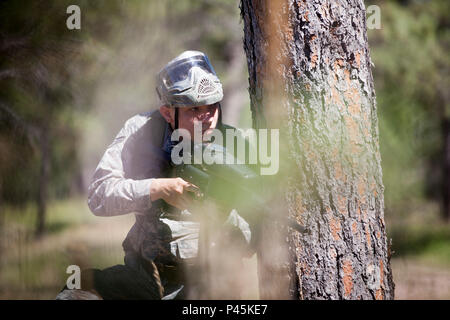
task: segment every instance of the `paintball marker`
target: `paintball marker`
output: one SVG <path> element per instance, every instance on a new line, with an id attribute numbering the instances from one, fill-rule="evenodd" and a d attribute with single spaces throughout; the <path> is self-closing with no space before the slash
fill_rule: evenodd
<path id="1" fill-rule="evenodd" d="M 224 212 L 229 213 L 232 209 L 236 209 L 249 223 L 259 220 L 261 214 L 265 214 L 270 210 L 265 197 L 263 187 L 266 182 L 263 176 L 257 174 L 255 168 L 245 164 L 239 164 L 234 156 L 227 153 L 226 147 L 211 143 L 207 144 L 203 143 L 194 145 L 192 154 L 185 155 L 183 163 L 177 165 L 173 164 L 173 176 L 181 178 L 199 187 L 200 191 L 195 194 L 194 198 L 201 200 L 212 200 Z M 303 233 L 307 230 L 293 219 L 287 217 L 280 217 L 283 223 L 296 230 Z M 196 161 L 194 154 L 205 154 L 205 151 L 212 155 L 214 161 L 208 161 L 212 164 L 207 164 L 202 161 Z M 196 152 L 195 148 L 201 148 L 200 152 Z M 233 161 L 225 161 L 228 159 L 233 159 Z"/>

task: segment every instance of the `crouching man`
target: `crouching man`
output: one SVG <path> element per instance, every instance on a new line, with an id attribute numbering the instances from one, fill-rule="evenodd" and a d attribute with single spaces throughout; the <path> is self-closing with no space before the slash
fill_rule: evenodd
<path id="1" fill-rule="evenodd" d="M 197 51 L 186 51 L 168 63 L 157 75 L 157 91 L 162 104 L 159 110 L 137 115 L 129 119 L 106 151 L 96 169 L 89 189 L 88 206 L 96 216 L 111 216 L 135 213 L 136 221 L 123 243 L 125 253 L 124 264 L 102 270 L 90 269 L 82 271 L 82 290 L 70 290 L 65 288 L 56 299 L 73 299 L 91 297 L 86 291 L 102 299 L 167 299 L 208 298 L 198 283 L 204 271 L 199 268 L 198 257 L 200 223 L 189 217 L 196 214 L 189 211 L 193 204 L 192 192 L 198 191 L 198 187 L 179 177 L 171 177 L 171 153 L 174 143 L 171 139 L 172 132 L 177 129 L 185 129 L 194 137 L 194 125 L 201 125 L 203 137 L 213 129 L 224 130 L 231 127 L 222 123 L 220 102 L 223 97 L 222 86 L 206 55 Z M 228 233 L 245 240 L 241 243 L 249 244 L 250 226 L 234 209 L 224 221 L 224 227 Z M 218 298 L 239 298 L 239 290 L 224 288 L 230 294 Z M 221 283 L 235 284 L 240 280 L 226 282 Z M 241 261 L 236 261 L 236 266 L 240 266 Z"/>

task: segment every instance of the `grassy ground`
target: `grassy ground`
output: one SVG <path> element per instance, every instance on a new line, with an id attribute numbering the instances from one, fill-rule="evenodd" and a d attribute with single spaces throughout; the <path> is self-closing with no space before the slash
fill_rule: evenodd
<path id="1" fill-rule="evenodd" d="M 47 218 L 48 233 L 39 239 L 32 237 L 35 223 L 35 215 L 32 207 L 17 209 L 7 209 L 3 212 L 0 222 L 0 299 L 53 299 L 65 283 L 68 276 L 66 272 L 67 266 L 75 264 L 82 268 L 87 267 L 102 268 L 123 263 L 123 255 L 121 243 L 134 222 L 134 215 L 104 218 L 92 216 L 82 198 L 51 203 Z M 430 226 L 411 224 L 401 226 L 393 221 L 390 234 L 394 239 L 392 264 L 396 286 L 396 299 L 450 299 L 450 227 L 437 224 Z M 256 258 L 245 260 L 245 271 L 249 279 L 242 298 L 257 299 Z"/>
<path id="2" fill-rule="evenodd" d="M 2 223 L 1 241 L 0 282 L 0 298 L 7 299 L 53 299 L 65 283 L 68 276 L 66 270 L 69 265 L 75 264 L 82 268 L 87 267 L 103 268 L 123 262 L 121 243 L 134 221 L 133 215 L 107 218 L 95 217 L 89 211 L 84 201 L 77 199 L 68 201 L 53 203 L 49 208 L 47 224 L 49 232 L 38 240 L 33 237 L 34 219 L 33 211 L 30 207 L 19 210 L 6 210 Z"/>
<path id="3" fill-rule="evenodd" d="M 439 213 L 439 207 L 436 203 L 416 202 L 412 201 L 409 205 L 401 205 L 394 214 L 386 209 L 386 222 L 388 230 L 388 236 L 393 239 L 392 244 L 393 255 L 392 266 L 396 287 L 395 294 L 397 299 L 450 299 L 450 225 L 442 223 Z"/>

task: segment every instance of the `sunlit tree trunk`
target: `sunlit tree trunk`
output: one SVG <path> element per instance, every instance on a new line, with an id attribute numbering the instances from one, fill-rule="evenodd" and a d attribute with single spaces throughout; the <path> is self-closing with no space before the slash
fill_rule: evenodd
<path id="1" fill-rule="evenodd" d="M 328 299 L 394 299 L 394 289 L 384 217 L 384 204 L 375 95 L 367 37 L 364 2 L 356 0 L 302 1 L 280 0 L 253 1 L 241 0 L 241 13 L 244 24 L 244 48 L 247 56 L 253 125 L 257 128 L 279 128 L 281 140 L 279 199 L 283 204 L 276 213 L 291 216 L 310 231 L 302 234 L 285 226 L 272 223 L 274 219 L 266 218 L 258 252 L 258 267 L 261 298 Z"/>

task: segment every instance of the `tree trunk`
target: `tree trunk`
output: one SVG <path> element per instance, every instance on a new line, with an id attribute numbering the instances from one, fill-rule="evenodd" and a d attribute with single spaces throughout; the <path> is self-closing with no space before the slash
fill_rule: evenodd
<path id="1" fill-rule="evenodd" d="M 274 227 L 269 218 L 263 228 L 263 234 L 258 253 L 258 267 L 261 298 L 328 299 L 394 299 L 394 288 L 384 218 L 384 203 L 375 96 L 367 38 L 364 2 L 356 0 L 303 1 L 283 0 L 249 1 L 241 0 L 241 13 L 244 23 L 244 48 L 247 56 L 253 124 L 257 128 L 280 128 L 280 199 L 287 210 L 277 210 L 279 214 L 289 215 L 307 228 L 308 233 L 301 234 L 290 228 Z M 272 242 L 278 238 L 278 245 Z"/>
<path id="2" fill-rule="evenodd" d="M 442 183 L 443 183 L 442 189 L 443 205 L 443 217 L 445 222 L 450 223 L 450 117 L 445 116 L 444 114 L 443 127 L 443 179 Z"/>
<path id="3" fill-rule="evenodd" d="M 40 147 L 41 159 L 39 179 L 39 189 L 37 195 L 37 217 L 36 232 L 36 236 L 40 236 L 44 233 L 45 229 L 45 221 L 47 206 L 48 186 L 50 163 L 50 145 L 48 128 L 44 126 L 41 132 L 40 139 Z"/>

